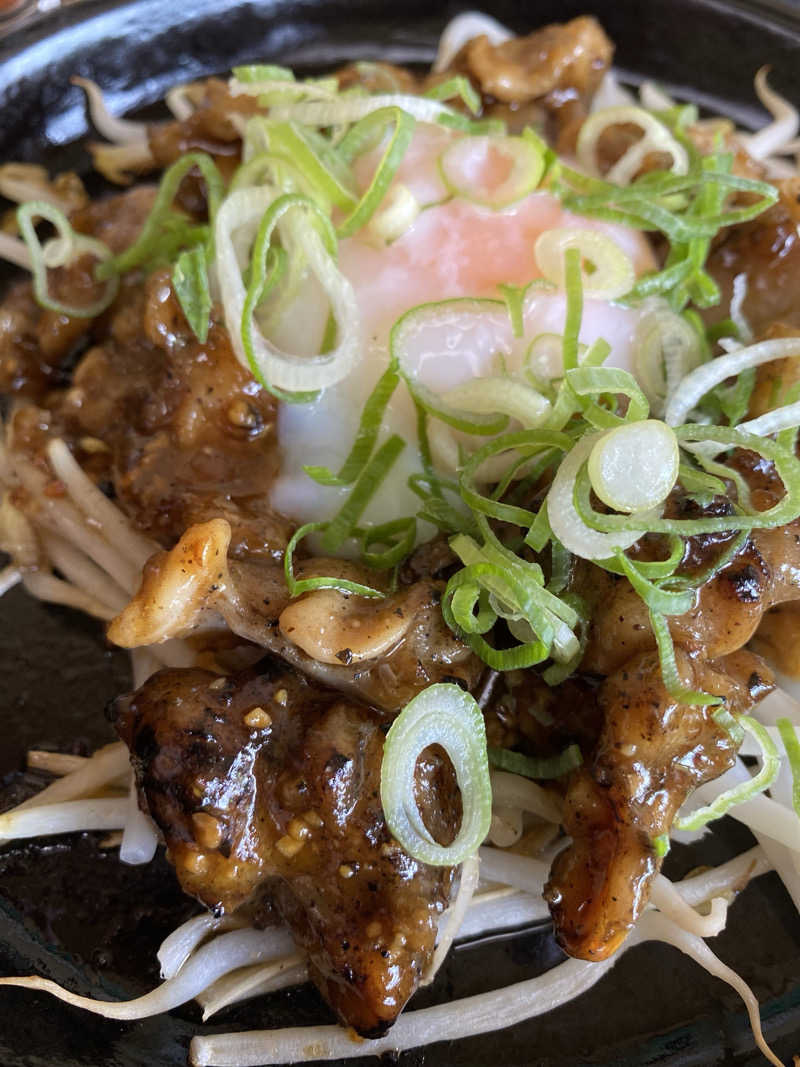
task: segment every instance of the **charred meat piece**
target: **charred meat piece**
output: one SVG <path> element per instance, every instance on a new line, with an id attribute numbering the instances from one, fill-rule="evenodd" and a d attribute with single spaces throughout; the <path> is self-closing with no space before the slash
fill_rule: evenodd
<path id="1" fill-rule="evenodd" d="M 777 183 L 780 194 L 778 202 L 767 211 L 750 222 L 726 230 L 724 239 L 713 249 L 706 267 L 721 289 L 722 300 L 708 316 L 711 320 L 723 317 L 732 295 L 734 277 L 743 274 L 747 281 L 747 291 L 742 310 L 755 335 L 759 336 L 773 323 L 780 320 L 796 328 L 800 325 L 797 296 L 800 279 L 800 238 L 797 231 L 800 218 L 800 179 L 788 179 Z"/>
<path id="2" fill-rule="evenodd" d="M 155 165 L 159 168 L 165 168 L 187 153 L 197 151 L 212 155 L 226 178 L 230 177 L 240 161 L 241 149 L 241 131 L 231 116 L 246 120 L 257 108 L 256 98 L 248 95 L 232 96 L 226 82 L 218 78 L 210 79 L 185 88 L 193 108 L 192 113 L 184 120 L 151 125 L 148 129 L 149 144 Z M 181 185 L 178 199 L 182 206 L 192 214 L 201 215 L 206 211 L 205 185 L 191 173 Z"/>
<path id="3" fill-rule="evenodd" d="M 312 978 L 342 1019 L 365 1035 L 381 1033 L 392 1022 L 415 989 L 433 950 L 438 916 L 449 898 L 452 870 L 428 867 L 410 858 L 391 837 L 384 820 L 378 791 L 386 720 L 382 714 L 317 686 L 283 665 L 268 660 L 248 672 L 227 679 L 202 670 L 166 670 L 154 676 L 136 692 L 115 702 L 117 729 L 131 750 L 142 802 L 160 828 L 183 889 L 220 914 L 247 906 L 251 913 L 266 915 L 271 904 L 289 923 L 299 946 L 309 954 Z M 442 841 L 452 840 L 460 817 L 460 803 L 451 767 L 430 754 L 418 771 L 417 800 L 431 830 Z"/>
<path id="4" fill-rule="evenodd" d="M 268 491 L 279 465 L 276 435 L 275 401 L 236 360 L 225 328 L 213 322 L 206 342 L 201 344 L 188 328 L 165 271 L 156 271 L 144 284 L 130 283 L 102 329 L 98 320 L 95 332 L 103 333 L 77 364 L 69 388 L 48 397 L 48 414 L 23 406 L 15 412 L 14 446 L 34 457 L 45 448 L 47 436 L 60 435 L 72 446 L 78 460 L 96 480 L 111 484 L 120 505 L 134 524 L 166 547 L 174 545 L 188 525 L 223 515 L 233 528 L 231 554 L 278 558 L 289 537 L 289 523 L 269 510 Z M 51 373 L 39 354 L 35 371 L 22 365 L 19 354 L 25 326 L 21 318 L 15 338 L 10 336 L 7 361 L 0 332 L 0 369 L 24 376 Z"/>
<path id="5" fill-rule="evenodd" d="M 699 588 L 694 607 L 682 616 L 671 616 L 668 620 L 674 643 L 710 661 L 741 648 L 754 637 L 765 613 L 775 606 L 800 600 L 800 520 L 780 527 L 754 530 L 742 547 L 711 579 Z M 585 672 L 607 675 L 619 669 L 628 659 L 655 646 L 646 606 L 626 580 L 588 565 L 577 568 L 572 586 L 592 607 L 592 624 L 587 648 L 581 666 Z M 762 511 L 775 505 L 784 492 L 772 464 L 751 452 L 739 451 L 729 463 L 743 476 L 748 485 L 753 506 Z M 714 535 L 690 538 L 683 566 L 686 574 L 701 573 L 715 564 L 731 537 Z"/>
<path id="6" fill-rule="evenodd" d="M 660 865 L 651 841 L 668 830 L 677 810 L 694 787 L 720 776 L 732 762 L 735 752 L 730 736 L 713 720 L 713 708 L 680 705 L 668 695 L 663 685 L 647 607 L 626 580 L 585 564 L 576 568 L 572 586 L 592 605 L 592 627 L 581 670 L 604 677 L 597 694 L 604 727 L 587 764 L 572 776 L 567 794 L 565 828 L 574 842 L 555 862 L 547 894 L 561 944 L 572 955 L 599 960 L 615 952 L 647 901 L 650 881 Z M 769 691 L 772 679 L 760 658 L 742 647 L 755 637 L 755 647 L 768 650 L 776 622 L 770 614 L 762 641 L 757 636 L 760 624 L 771 608 L 800 600 L 800 529 L 797 522 L 773 529 L 754 530 L 739 551 L 698 591 L 694 607 L 684 615 L 668 617 L 679 669 L 689 687 L 722 696 L 726 710 L 739 715 Z M 729 462 L 746 480 L 754 508 L 765 511 L 779 500 L 784 490 L 771 464 L 752 453 L 738 452 Z M 730 540 L 729 534 L 691 537 L 682 566 L 685 574 L 702 573 L 713 566 Z M 689 500 L 671 502 L 672 511 L 688 508 Z"/>
<path id="7" fill-rule="evenodd" d="M 42 401 L 53 387 L 63 387 L 76 356 L 89 340 L 103 336 L 109 320 L 108 315 L 96 320 L 76 318 L 40 307 L 35 301 L 30 281 L 16 284 L 3 298 L 3 313 L 0 317 L 0 392 L 17 393 L 34 401 Z M 116 253 L 134 241 L 152 205 L 155 191 L 147 186 L 80 207 L 72 213 L 71 220 L 76 230 L 99 237 Z M 63 303 L 79 305 L 98 298 L 99 292 L 93 278 L 93 261 L 82 258 L 73 265 L 52 270 L 48 275 L 52 291 Z M 124 298 L 118 301 L 117 308 L 123 308 Z"/>
<path id="8" fill-rule="evenodd" d="M 483 34 L 467 42 L 452 62 L 453 71 L 467 74 L 483 95 L 487 112 L 507 119 L 516 127 L 548 117 L 554 119 L 558 130 L 574 129 L 585 116 L 592 98 L 611 63 L 614 47 L 595 18 L 583 15 L 564 24 L 551 24 L 526 36 L 511 39 L 495 45 Z"/>
<path id="9" fill-rule="evenodd" d="M 638 656 L 607 678 L 599 690 L 599 704 L 606 718 L 592 761 L 572 774 L 566 797 L 565 828 L 573 843 L 556 857 L 545 893 L 551 909 L 559 942 L 568 954 L 589 960 L 603 960 L 616 951 L 647 903 L 650 883 L 660 866 L 653 839 L 668 831 L 678 810 L 692 789 L 723 774 L 735 760 L 736 746 L 729 733 L 713 719 L 714 707 L 682 705 L 664 689 L 657 654 L 647 652 Z M 678 667 L 693 687 L 723 696 L 725 710 L 735 715 L 744 713 L 771 689 L 770 674 L 758 657 L 743 650 L 715 663 L 703 663 L 678 651 Z"/>

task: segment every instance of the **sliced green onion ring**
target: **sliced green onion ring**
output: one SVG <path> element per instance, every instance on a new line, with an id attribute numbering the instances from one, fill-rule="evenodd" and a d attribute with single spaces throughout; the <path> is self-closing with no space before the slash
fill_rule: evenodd
<path id="1" fill-rule="evenodd" d="M 800 423 L 800 402 L 795 402 L 775 409 L 751 420 L 739 424 L 737 428 L 742 431 L 761 436 L 774 434 L 786 429 L 796 429 Z"/>
<path id="2" fill-rule="evenodd" d="M 503 452 L 512 450 L 521 454 L 539 455 L 553 448 L 567 452 L 572 446 L 572 439 L 566 434 L 548 429 L 534 429 L 507 433 L 488 442 L 470 456 L 463 466 L 459 482 L 462 499 L 474 512 L 523 527 L 529 527 L 536 519 L 536 514 L 526 508 L 494 499 L 481 493 L 475 484 L 476 475 L 486 460 Z"/>
<path id="3" fill-rule="evenodd" d="M 566 277 L 564 260 L 566 251 L 574 249 L 579 253 L 582 263 L 586 262 L 592 265 L 591 273 L 582 265 L 582 283 L 585 296 L 603 300 L 616 300 L 630 292 L 636 281 L 635 269 L 629 256 L 607 235 L 595 230 L 562 227 L 543 231 L 538 238 L 534 247 L 535 258 L 542 273 L 548 280 L 564 289 Z"/>
<path id="4" fill-rule="evenodd" d="M 613 510 L 629 513 L 645 511 L 662 504 L 674 486 L 679 472 L 679 447 L 674 432 L 667 424 L 656 420 L 648 419 L 624 424 L 606 433 L 594 445 L 588 459 L 588 474 L 596 495 Z"/>
<path id="5" fill-rule="evenodd" d="M 288 123 L 277 123 L 256 115 L 248 124 L 248 136 L 252 137 L 254 124 L 259 124 L 268 151 L 271 155 L 283 159 L 295 170 L 328 202 L 344 210 L 353 210 L 358 198 L 349 186 L 349 175 L 345 166 L 329 166 L 337 157 L 332 154 L 324 162 L 318 155 L 305 132 Z"/>
<path id="6" fill-rule="evenodd" d="M 337 87 L 334 79 L 324 79 L 296 81 L 293 74 L 290 78 L 284 75 L 285 68 L 254 65 L 252 66 L 235 68 L 233 78 L 229 79 L 229 90 L 232 96 L 246 95 L 260 97 L 262 103 L 272 107 L 308 100 L 316 102 L 322 102 L 324 106 L 337 99 Z"/>
<path id="7" fill-rule="evenodd" d="M 408 854 L 421 862 L 435 866 L 458 865 L 475 852 L 486 836 L 490 828 L 492 799 L 483 715 L 474 698 L 454 684 L 440 683 L 428 687 L 410 701 L 393 723 L 386 737 L 381 772 L 381 801 L 389 830 Z M 448 846 L 439 845 L 426 827 L 415 798 L 415 777 L 418 758 L 423 751 L 433 745 L 440 745 L 451 760 L 461 794 L 462 814 L 461 825 L 454 841 Z"/>
<path id="8" fill-rule="evenodd" d="M 780 754 L 767 729 L 751 716 L 741 716 L 738 720 L 739 724 L 752 735 L 761 749 L 763 763 L 759 772 L 748 781 L 741 783 L 719 795 L 712 803 L 699 809 L 689 816 L 676 818 L 673 825 L 678 830 L 699 830 L 711 821 L 721 817 L 736 805 L 742 803 L 763 792 L 773 784 L 780 770 Z"/>
<path id="9" fill-rule="evenodd" d="M 618 368 L 589 366 L 589 353 L 584 365 L 566 372 L 566 383 L 571 393 L 578 398 L 578 406 L 587 422 L 598 428 L 609 429 L 646 419 L 649 412 L 649 405 L 645 396 L 632 375 Z M 608 396 L 616 406 L 617 396 L 628 397 L 628 404 L 624 415 L 620 416 L 591 398 Z"/>
<path id="10" fill-rule="evenodd" d="M 689 169 L 689 158 L 686 149 L 675 138 L 665 124 L 643 108 L 632 106 L 617 106 L 598 110 L 587 117 L 581 125 L 576 146 L 577 157 L 582 166 L 595 175 L 600 173 L 597 155 L 598 142 L 605 131 L 613 126 L 626 125 L 637 125 L 643 133 L 642 138 L 629 148 L 604 176 L 608 182 L 627 186 L 639 171 L 647 155 L 653 153 L 665 154 L 671 157 L 670 171 L 678 175 L 685 175 Z"/>
<path id="11" fill-rule="evenodd" d="M 430 123 L 439 122 L 443 117 L 452 119 L 457 123 L 465 117 L 438 101 L 429 98 L 404 94 L 378 94 L 364 97 L 340 96 L 334 100 L 291 104 L 274 108 L 271 116 L 279 121 L 288 120 L 319 128 L 346 125 L 357 122 L 376 111 L 388 108 L 400 109 L 418 121 Z"/>
<path id="12" fill-rule="evenodd" d="M 224 193 L 224 183 L 221 175 L 211 156 L 202 152 L 192 152 L 182 156 L 164 172 L 153 206 L 136 241 L 123 252 L 113 258 L 103 267 L 98 270 L 98 277 L 108 277 L 114 272 L 121 274 L 158 258 L 165 245 L 170 246 L 170 220 L 178 220 L 184 233 L 182 244 L 195 244 L 199 235 L 203 234 L 204 228 L 192 223 L 175 212 L 173 202 L 185 177 L 195 168 L 199 170 L 206 184 L 209 220 L 212 227 Z"/>
<path id="13" fill-rule="evenodd" d="M 535 145 L 521 137 L 509 136 L 470 136 L 456 139 L 439 157 L 439 171 L 446 186 L 455 195 L 477 204 L 499 210 L 521 200 L 537 188 L 544 172 L 544 158 Z M 488 184 L 480 172 L 495 154 L 508 161 L 511 170 L 498 184 Z"/>
<path id="14" fill-rule="evenodd" d="M 694 424 L 688 424 L 674 428 L 681 447 L 687 447 L 707 441 L 718 444 L 721 448 L 738 447 L 755 452 L 772 462 L 785 488 L 785 495 L 772 507 L 764 511 L 751 513 L 738 513 L 726 516 L 711 516 L 695 519 L 664 519 L 651 516 L 646 523 L 648 532 L 693 536 L 698 534 L 772 528 L 792 522 L 800 513 L 800 460 L 773 440 L 744 433 L 739 428 Z M 635 516 L 601 514 L 592 507 L 590 497 L 591 487 L 588 477 L 579 472 L 575 483 L 575 501 L 585 522 L 594 530 L 606 533 L 631 531 L 639 525 L 640 519 Z"/>
<path id="15" fill-rule="evenodd" d="M 247 64 L 232 68 L 232 77 L 242 84 L 250 84 L 261 81 L 284 81 L 295 82 L 294 72 L 289 68 L 273 64 Z"/>
<path id="16" fill-rule="evenodd" d="M 477 357 L 471 358 L 466 350 L 471 342 L 470 334 L 474 334 L 476 347 L 488 330 L 511 343 L 512 332 L 505 304 L 501 301 L 489 299 L 457 298 L 449 300 L 419 305 L 409 310 L 394 323 L 390 335 L 390 352 L 415 401 L 429 414 L 464 432 L 489 436 L 501 432 L 508 425 L 508 416 L 504 414 L 471 414 L 448 404 L 443 397 L 419 381 L 417 369 L 412 360 L 413 349 L 425 340 L 426 356 L 432 352 L 447 358 L 457 358 L 468 364 L 476 364 Z"/>
<path id="17" fill-rule="evenodd" d="M 75 232 L 64 213 L 52 204 L 44 201 L 29 201 L 18 208 L 16 214 L 20 232 L 30 252 L 34 294 L 40 306 L 57 313 L 76 318 L 93 318 L 102 313 L 110 305 L 117 293 L 119 285 L 119 277 L 112 273 L 106 281 L 103 296 L 87 305 L 67 305 L 49 295 L 47 280 L 47 270 L 68 265 L 84 254 L 92 255 L 102 262 L 111 260 L 112 254 L 109 248 L 99 240 Z M 33 223 L 34 218 L 44 219 L 54 226 L 58 236 L 41 245 Z"/>
<path id="18" fill-rule="evenodd" d="M 695 603 L 695 589 L 671 591 L 653 583 L 642 572 L 637 564 L 618 550 L 615 556 L 620 572 L 624 574 L 650 611 L 662 615 L 682 615 L 691 610 Z"/>
<path id="19" fill-rule="evenodd" d="M 530 605 L 530 611 L 539 613 L 538 627 L 543 633 L 512 648 L 499 649 L 492 646 L 482 636 L 492 628 L 498 617 L 489 602 L 488 586 L 497 586 L 504 602 L 511 600 L 517 605 L 526 603 L 529 599 L 530 583 L 521 584 L 501 566 L 493 563 L 475 563 L 466 566 L 450 578 L 442 602 L 442 612 L 446 623 L 492 669 L 503 671 L 523 669 L 536 665 L 549 657 L 554 634 L 551 623 L 537 605 Z"/>
<path id="20" fill-rule="evenodd" d="M 649 521 L 642 522 L 642 528 L 622 530 L 617 533 L 601 533 L 588 526 L 579 515 L 574 499 L 576 480 L 579 472 L 588 459 L 592 450 L 602 435 L 591 433 L 581 438 L 567 454 L 558 469 L 546 498 L 547 516 L 553 533 L 565 548 L 574 554 L 589 560 L 600 560 L 613 556 L 616 550 L 629 548 L 647 532 Z"/>
<path id="21" fill-rule="evenodd" d="M 474 116 L 479 115 L 481 108 L 481 97 L 468 78 L 462 75 L 457 75 L 430 87 L 423 95 L 427 98 L 440 101 L 445 101 L 453 99 L 460 99 Z"/>
<path id="22" fill-rule="evenodd" d="M 416 543 L 417 523 L 413 516 L 390 521 L 380 525 L 366 528 L 360 536 L 362 558 L 367 565 L 375 569 L 382 570 L 397 566 L 411 553 Z M 383 552 L 372 551 L 372 546 L 381 544 L 387 546 Z"/>

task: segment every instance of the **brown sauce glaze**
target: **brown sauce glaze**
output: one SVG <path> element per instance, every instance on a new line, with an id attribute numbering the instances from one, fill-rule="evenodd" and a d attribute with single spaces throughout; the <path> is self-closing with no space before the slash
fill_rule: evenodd
<path id="1" fill-rule="evenodd" d="M 272 905 L 290 925 L 299 947 L 308 953 L 314 981 L 344 1021 L 364 1034 L 380 1034 L 395 1018 L 416 987 L 433 951 L 438 918 L 450 895 L 452 870 L 425 866 L 408 856 L 389 834 L 378 795 L 386 718 L 383 714 L 320 687 L 275 661 L 263 661 L 258 668 L 228 679 L 200 670 L 164 670 L 115 705 L 118 730 L 130 748 L 143 803 L 163 833 L 170 859 L 184 889 L 220 914 L 247 907 L 250 915 L 267 917 Z M 454 778 L 448 765 L 431 753 L 420 763 L 417 800 L 430 828 L 444 841 L 451 839 L 460 814 Z"/>

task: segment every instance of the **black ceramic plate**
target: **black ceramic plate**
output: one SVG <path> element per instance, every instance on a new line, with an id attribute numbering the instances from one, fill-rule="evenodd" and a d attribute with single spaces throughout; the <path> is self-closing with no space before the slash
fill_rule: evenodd
<path id="1" fill-rule="evenodd" d="M 459 6 L 412 0 L 396 5 L 379 0 L 261 0 L 191 0 L 183 5 L 166 0 L 84 0 L 18 26 L 0 44 L 0 159 L 43 159 L 54 167 L 86 167 L 74 142 L 86 132 L 82 99 L 68 81 L 75 72 L 93 77 L 109 90 L 113 111 L 150 106 L 173 84 L 258 59 L 321 69 L 355 58 L 385 58 L 400 62 L 429 62 L 439 30 Z M 74 841 L 41 841 L 0 852 L 0 973 L 40 973 L 86 994 L 125 999 L 143 992 L 157 980 L 154 951 L 166 932 L 193 912 L 162 858 L 147 868 L 127 868 L 100 848 L 95 834 Z M 572 1067 L 579 1064 L 760 1065 L 740 1003 L 732 992 L 666 946 L 648 946 L 631 951 L 596 988 L 553 1014 L 495 1035 L 433 1047 L 399 1056 L 401 1065 L 494 1064 Z M 612 3 L 549 0 L 537 3 L 490 3 L 483 5 L 518 31 L 590 11 L 599 16 L 618 46 L 617 65 L 633 82 L 648 76 L 746 124 L 756 120 L 751 77 L 764 62 L 772 63 L 774 85 L 800 103 L 800 17 L 789 7 L 698 0 L 622 0 Z M 22 771 L 27 747 L 87 750 L 111 738 L 103 716 L 104 703 L 128 685 L 126 657 L 108 650 L 96 625 L 69 611 L 43 606 L 14 589 L 0 606 L 0 810 L 41 784 Z M 303 988 L 225 1011 L 213 1027 L 201 1026 L 196 1006 L 130 1025 L 98 1020 L 44 996 L 11 989 L 0 991 L 0 1067 L 176 1067 L 183 1064 L 192 1033 L 321 1022 L 331 1017 L 313 989 Z M 766 1034 L 787 1063 L 800 1049 L 800 919 L 773 875 L 755 882 L 734 906 L 728 930 L 714 942 L 715 951 L 749 980 L 762 1002 Z M 434 987 L 418 998 L 419 1005 L 497 987 L 542 972 L 562 958 L 547 927 L 456 949 Z M 673 849 L 669 873 L 678 877 L 701 862 L 718 862 L 751 844 L 747 831 L 727 819 L 701 847 Z"/>

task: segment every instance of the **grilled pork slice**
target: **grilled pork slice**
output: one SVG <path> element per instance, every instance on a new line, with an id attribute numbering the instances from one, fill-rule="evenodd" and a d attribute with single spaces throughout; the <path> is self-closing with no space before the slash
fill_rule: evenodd
<path id="1" fill-rule="evenodd" d="M 592 624 L 581 670 L 603 679 L 596 694 L 603 725 L 598 741 L 585 750 L 586 764 L 571 777 L 567 792 L 564 825 L 574 842 L 555 861 L 547 893 L 560 943 L 572 955 L 597 961 L 613 954 L 648 901 L 651 881 L 661 865 L 652 841 L 668 830 L 679 808 L 694 788 L 721 775 L 733 763 L 736 748 L 728 732 L 714 718 L 715 707 L 681 704 L 669 695 L 663 684 L 648 609 L 626 579 L 583 564 L 575 569 L 572 586 L 592 608 Z M 678 669 L 688 688 L 722 696 L 724 709 L 735 716 L 745 713 L 772 688 L 771 673 L 759 656 L 743 648 L 756 635 L 765 611 L 800 599 L 800 526 L 795 522 L 779 528 L 753 530 L 741 547 L 698 591 L 694 606 L 685 614 L 668 617 Z M 752 453 L 737 452 L 728 463 L 745 478 L 754 508 L 764 510 L 778 502 L 784 490 L 771 464 Z M 681 569 L 688 574 L 712 571 L 730 544 L 730 535 L 708 534 L 690 539 Z M 678 517 L 694 517 L 694 504 L 686 498 L 673 500 L 670 506 Z M 727 513 L 732 505 L 718 497 L 703 513 Z"/>
<path id="2" fill-rule="evenodd" d="M 668 833 L 677 811 L 694 788 L 723 774 L 735 761 L 736 745 L 728 731 L 714 719 L 715 707 L 681 704 L 668 694 L 663 684 L 657 653 L 645 651 L 604 680 L 597 697 L 605 722 L 591 760 L 572 775 L 567 792 L 564 825 L 573 843 L 556 857 L 545 892 L 555 923 L 558 940 L 568 954 L 590 960 L 603 960 L 616 951 L 647 904 L 652 880 L 662 864 L 654 846 L 655 837 Z M 738 717 L 771 689 L 770 675 L 760 658 L 744 649 L 713 663 L 704 663 L 679 650 L 675 653 L 680 672 L 694 688 L 722 696 L 724 709 Z"/>
<path id="3" fill-rule="evenodd" d="M 118 731 L 130 748 L 143 806 L 161 829 L 182 888 L 219 914 L 243 909 L 263 924 L 275 910 L 289 923 L 299 947 L 308 953 L 313 981 L 343 1021 L 365 1035 L 377 1035 L 390 1025 L 416 988 L 434 949 L 438 917 L 450 897 L 452 870 L 422 865 L 407 855 L 389 834 L 380 804 L 379 783 L 386 719 L 382 714 L 314 684 L 277 661 L 265 660 L 258 667 L 228 679 L 203 670 L 165 670 L 155 675 L 136 692 L 118 699 L 114 706 Z M 460 818 L 460 802 L 451 768 L 433 755 L 420 762 L 416 797 L 429 827 L 440 841 L 452 841 Z"/>

